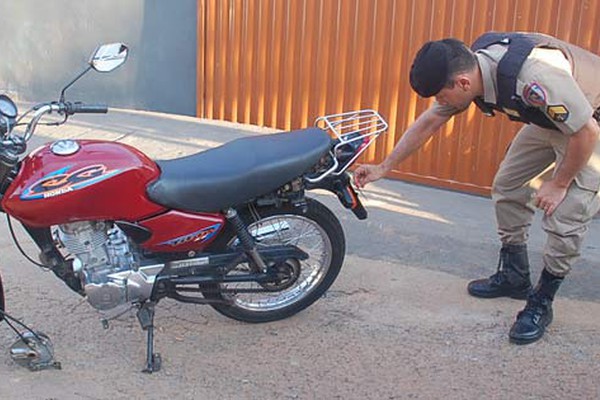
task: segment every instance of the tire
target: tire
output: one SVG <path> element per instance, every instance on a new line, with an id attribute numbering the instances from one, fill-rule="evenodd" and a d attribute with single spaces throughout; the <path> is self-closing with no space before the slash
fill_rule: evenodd
<path id="1" fill-rule="evenodd" d="M 239 321 L 254 323 L 270 322 L 287 318 L 308 307 L 322 296 L 333 283 L 341 270 L 345 254 L 345 240 L 344 233 L 339 221 L 331 211 L 318 201 L 307 198 L 307 211 L 303 214 L 301 209 L 291 206 L 258 208 L 258 215 L 252 218 L 249 212 L 239 213 L 252 234 L 256 239 L 260 228 L 262 236 L 257 239 L 257 245 L 276 245 L 290 243 L 296 245 L 311 256 L 306 260 L 290 260 L 290 264 L 294 265 L 299 274 L 291 286 L 260 293 L 239 293 L 235 294 L 207 292 L 203 293 L 206 298 L 230 300 L 230 304 L 210 304 L 214 309 L 223 315 Z M 229 228 L 212 248 L 213 251 L 222 251 L 235 245 L 237 240 L 233 231 Z M 261 287 L 257 282 L 242 283 L 218 284 L 222 287 Z M 249 272 L 249 266 L 244 262 L 228 273 Z M 309 247 L 310 239 L 314 239 L 315 245 Z M 290 237 L 296 239 L 290 242 Z"/>

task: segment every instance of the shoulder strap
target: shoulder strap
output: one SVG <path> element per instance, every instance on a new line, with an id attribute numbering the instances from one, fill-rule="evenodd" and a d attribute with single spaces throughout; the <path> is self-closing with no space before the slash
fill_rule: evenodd
<path id="1" fill-rule="evenodd" d="M 508 50 L 499 62 L 497 70 L 497 77 L 498 97 L 497 101 L 500 106 L 512 108 L 511 106 L 516 90 L 517 77 L 522 66 L 531 52 L 539 43 L 536 36 L 517 33 L 490 32 L 483 35 L 476 40 L 472 46 L 474 51 L 488 47 L 495 44 L 502 44 L 508 46 Z"/>
<path id="2" fill-rule="evenodd" d="M 510 105 L 516 92 L 517 77 L 523 65 L 527 58 L 538 43 L 534 40 L 521 34 L 513 34 L 509 41 L 509 50 L 499 62 L 497 70 L 497 75 L 499 92 L 498 94 L 500 105 Z"/>
<path id="3" fill-rule="evenodd" d="M 472 50 L 475 51 L 488 47 L 494 44 L 508 44 L 507 39 L 507 33 L 499 32 L 488 32 L 478 37 L 471 47 Z"/>

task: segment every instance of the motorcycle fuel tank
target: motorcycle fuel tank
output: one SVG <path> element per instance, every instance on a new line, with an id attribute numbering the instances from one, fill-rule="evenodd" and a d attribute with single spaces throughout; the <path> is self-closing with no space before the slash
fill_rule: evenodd
<path id="1" fill-rule="evenodd" d="M 95 220 L 109 220 L 138 221 L 165 211 L 163 207 L 150 201 L 146 194 L 146 186 L 160 175 L 160 170 L 154 162 L 138 150 L 124 144 L 104 141 L 85 140 L 77 141 L 70 140 L 55 142 L 44 146 L 29 154 L 22 162 L 20 171 L 2 199 L 2 207 L 9 214 L 27 225 L 35 227 L 44 227 L 78 221 Z"/>

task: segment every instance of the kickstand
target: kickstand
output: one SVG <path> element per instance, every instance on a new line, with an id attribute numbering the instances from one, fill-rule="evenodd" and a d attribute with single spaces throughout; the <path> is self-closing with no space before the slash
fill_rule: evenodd
<path id="1" fill-rule="evenodd" d="M 160 371 L 161 366 L 161 359 L 160 354 L 153 352 L 154 343 L 154 326 L 153 324 L 155 312 L 154 308 L 156 303 L 151 301 L 143 303 L 137 313 L 138 319 L 143 330 L 147 331 L 147 353 L 146 368 L 142 372 L 151 374 L 151 373 Z"/>

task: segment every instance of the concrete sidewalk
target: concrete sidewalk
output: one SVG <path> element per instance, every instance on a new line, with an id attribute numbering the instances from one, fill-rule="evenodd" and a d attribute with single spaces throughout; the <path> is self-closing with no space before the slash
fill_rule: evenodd
<path id="1" fill-rule="evenodd" d="M 157 311 L 157 346 L 164 359 L 164 371 L 151 377 L 140 374 L 144 353 L 144 337 L 133 316 L 122 317 L 108 332 L 101 329 L 96 312 L 49 274 L 43 274 L 19 257 L 2 223 L 0 230 L 3 275 L 9 310 L 51 336 L 64 370 L 33 374 L 14 365 L 6 353 L 14 337 L 6 328 L 0 328 L 0 399 L 98 399 L 113 398 L 254 399 L 368 399 L 573 398 L 598 398 L 600 394 L 600 312 L 600 220 L 593 220 L 581 258 L 561 290 L 555 306 L 555 321 L 543 341 L 523 348 L 508 344 L 507 332 L 523 302 L 507 299 L 485 301 L 467 296 L 466 282 L 495 272 L 498 248 L 490 199 L 383 179 L 360 194 L 370 214 L 368 221 L 359 221 L 332 196 L 324 193 L 314 194 L 339 216 L 347 236 L 347 258 L 341 274 L 327 296 L 296 317 L 266 325 L 247 325 L 223 318 L 209 308 L 161 301 Z M 197 152 L 245 135 L 268 134 L 274 130 L 153 113 L 115 110 L 107 115 L 75 116 L 64 127 L 39 129 L 36 144 L 62 138 L 117 140 L 135 146 L 153 158 L 169 159 Z M 531 230 L 530 255 L 537 280 L 544 239 L 538 218 Z"/>

